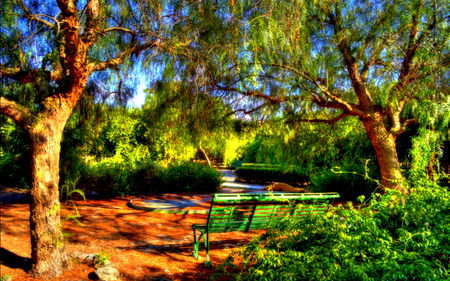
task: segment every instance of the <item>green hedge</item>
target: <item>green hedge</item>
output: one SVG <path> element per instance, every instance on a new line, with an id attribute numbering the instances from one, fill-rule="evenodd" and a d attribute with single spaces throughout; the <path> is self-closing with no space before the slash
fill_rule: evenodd
<path id="1" fill-rule="evenodd" d="M 187 161 L 172 164 L 163 171 L 162 183 L 163 181 L 161 192 L 173 192 L 177 193 L 184 192 L 194 192 L 199 193 L 216 192 L 224 181 L 222 179 L 223 174 L 215 169 L 200 163 L 195 163 Z"/>
<path id="2" fill-rule="evenodd" d="M 296 169 L 292 168 L 285 169 L 279 168 L 270 168 L 248 167 L 244 167 L 236 168 L 235 173 L 239 181 L 251 182 L 264 184 L 268 184 L 272 182 L 281 182 L 296 186 L 304 183 L 310 180 L 305 171 L 299 168 Z"/>
<path id="3" fill-rule="evenodd" d="M 160 193 L 172 193 L 193 192 L 200 193 L 217 191 L 222 183 L 222 173 L 212 168 L 199 163 L 185 162 L 175 163 L 166 168 L 161 167 L 151 161 L 145 161 L 133 164 L 111 158 L 102 161 L 91 166 L 85 166 L 77 183 L 77 188 L 82 190 L 89 195 L 91 191 L 97 193 L 100 198 L 113 198 L 117 196 L 134 195 L 144 195 Z"/>
<path id="4" fill-rule="evenodd" d="M 150 161 L 145 161 L 134 165 L 115 159 L 107 159 L 91 166 L 85 166 L 81 172 L 81 176 L 77 183 L 77 188 L 83 190 L 87 195 L 91 192 L 97 193 L 100 198 L 113 198 L 117 196 L 134 195 L 146 195 L 155 192 L 162 184 L 162 168 L 158 165 Z"/>

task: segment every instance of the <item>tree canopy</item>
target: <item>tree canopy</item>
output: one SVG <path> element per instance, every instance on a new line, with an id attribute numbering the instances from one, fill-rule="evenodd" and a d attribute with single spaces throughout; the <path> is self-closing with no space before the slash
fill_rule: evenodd
<path id="1" fill-rule="evenodd" d="M 216 95 L 225 96 L 231 101 L 236 112 L 246 113 L 267 114 L 267 108 L 275 106 L 290 122 L 318 122 L 331 124 L 349 116 L 356 116 L 361 120 L 377 154 L 385 187 L 398 189 L 406 193 L 396 150 L 395 140 L 410 124 L 418 122 L 436 104 L 448 102 L 448 71 L 450 63 L 449 28 L 449 4 L 448 0 L 436 1 L 297 1 L 232 1 L 227 9 L 228 21 L 221 26 L 226 28 L 221 46 L 214 46 L 208 41 L 204 44 L 211 60 L 201 72 L 210 80 L 204 89 Z"/>

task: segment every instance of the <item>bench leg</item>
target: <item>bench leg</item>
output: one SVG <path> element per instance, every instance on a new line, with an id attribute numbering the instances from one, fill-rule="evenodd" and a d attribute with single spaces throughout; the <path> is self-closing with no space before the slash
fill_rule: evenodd
<path id="1" fill-rule="evenodd" d="M 212 263 L 210 262 L 209 255 L 209 248 L 210 244 L 209 237 L 209 232 L 207 232 L 206 235 L 206 239 L 204 239 L 206 251 L 206 260 L 205 264 L 209 269 L 212 268 Z"/>
<path id="2" fill-rule="evenodd" d="M 197 241 L 195 228 L 193 228 L 194 242 L 194 251 L 193 256 L 198 259 L 199 257 L 198 253 L 199 249 L 199 245 L 201 237 L 201 234 L 199 237 L 198 241 Z"/>

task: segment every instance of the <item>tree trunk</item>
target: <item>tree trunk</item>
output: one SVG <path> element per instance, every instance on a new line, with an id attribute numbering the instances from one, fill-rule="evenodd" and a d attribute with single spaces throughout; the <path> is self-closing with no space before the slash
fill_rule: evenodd
<path id="1" fill-rule="evenodd" d="M 204 149 L 200 146 L 197 148 L 201 151 L 205 158 L 207 162 L 209 167 L 211 167 L 211 162 Z"/>
<path id="2" fill-rule="evenodd" d="M 29 132 L 31 149 L 31 167 L 32 183 L 31 187 L 30 222 L 31 239 L 33 267 L 31 271 L 35 274 L 45 274 L 51 276 L 58 276 L 62 275 L 64 269 L 69 268 L 69 259 L 65 249 L 60 216 L 59 187 L 59 164 L 62 134 L 68 117 L 55 114 L 51 114 L 41 119 Z"/>
<path id="3" fill-rule="evenodd" d="M 362 120 L 369 137 L 376 152 L 382 176 L 382 183 L 385 188 L 396 189 L 406 194 L 407 192 L 404 186 L 404 178 L 401 171 L 396 148 L 395 137 L 390 133 L 386 129 L 383 116 L 380 113 L 376 112 L 363 119 Z"/>

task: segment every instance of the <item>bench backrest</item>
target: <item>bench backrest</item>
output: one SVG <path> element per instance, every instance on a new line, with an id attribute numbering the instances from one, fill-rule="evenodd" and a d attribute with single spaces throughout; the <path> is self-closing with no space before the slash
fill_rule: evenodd
<path id="1" fill-rule="evenodd" d="M 328 209 L 329 205 L 335 198 L 339 198 L 339 193 L 270 193 L 250 194 L 228 193 L 220 194 L 214 194 L 212 201 L 207 223 L 207 227 L 210 233 L 219 232 L 256 230 L 269 228 L 271 224 L 290 215 L 294 218 L 308 215 L 312 212 L 321 213 L 325 213 Z"/>

